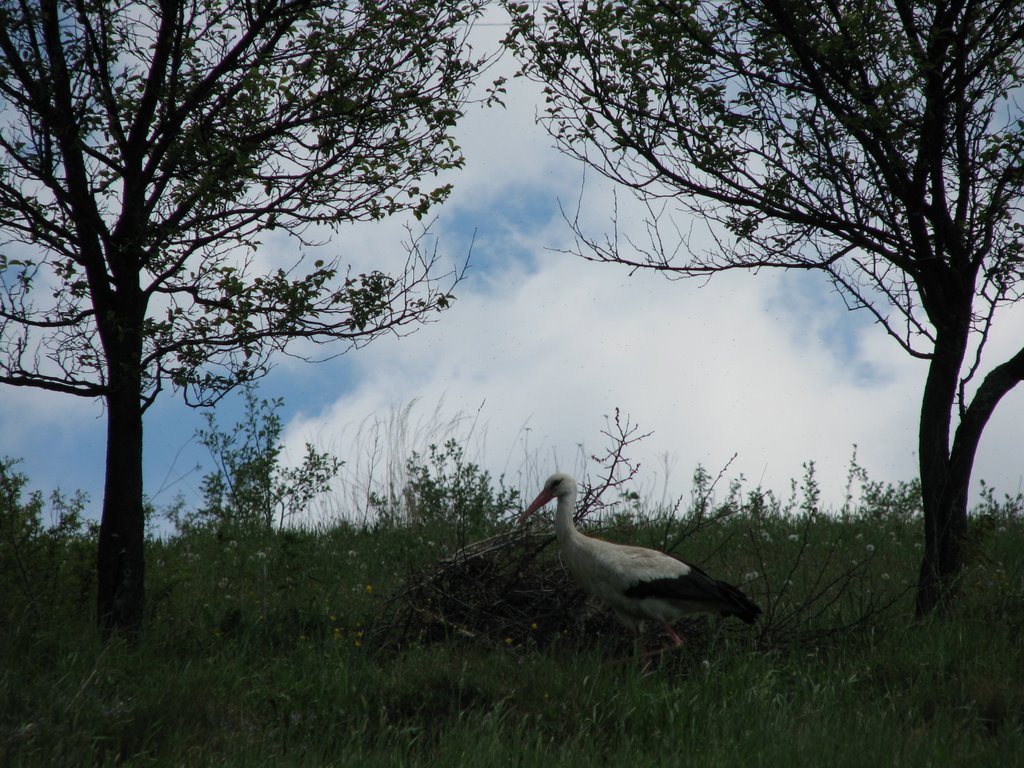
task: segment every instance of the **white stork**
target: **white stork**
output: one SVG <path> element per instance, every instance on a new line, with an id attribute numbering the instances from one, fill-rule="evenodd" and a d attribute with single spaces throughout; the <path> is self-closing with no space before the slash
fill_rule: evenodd
<path id="1" fill-rule="evenodd" d="M 557 473 L 549 477 L 540 493 L 519 518 L 520 524 L 553 499 L 557 499 L 555 530 L 565 564 L 583 589 L 606 603 L 621 621 L 634 632 L 641 657 L 646 655 L 640 633 L 643 620 L 661 621 L 676 647 L 683 646 L 683 641 L 670 624 L 688 614 L 703 612 L 736 617 L 749 624 L 753 624 L 762 610 L 736 587 L 713 578 L 700 569 L 656 550 L 617 544 L 586 536 L 577 530 L 572 521 L 578 486 L 570 475 Z"/>

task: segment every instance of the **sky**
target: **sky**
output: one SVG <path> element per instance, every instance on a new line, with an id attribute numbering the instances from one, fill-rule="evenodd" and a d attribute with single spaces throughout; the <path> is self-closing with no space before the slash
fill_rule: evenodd
<path id="1" fill-rule="evenodd" d="M 397 482 L 409 454 L 454 437 L 473 461 L 531 499 L 546 475 L 557 470 L 596 475 L 600 468 L 590 457 L 612 447 L 607 432 L 617 411 L 647 437 L 631 446 L 630 454 L 640 465 L 636 488 L 654 503 L 688 496 L 695 467 L 722 474 L 721 497 L 731 479 L 785 496 L 811 460 L 827 507 L 842 505 L 852 454 L 874 481 L 897 482 L 915 477 L 918 412 L 927 363 L 910 358 L 865 312 L 849 312 L 823 276 L 768 271 L 722 274 L 708 281 L 678 280 L 587 262 L 566 252 L 574 241 L 561 211 L 579 212 L 581 224 L 596 236 L 608 230 L 616 199 L 614 187 L 559 153 L 535 117 L 542 98 L 538 87 L 518 77 L 509 82 L 505 109 L 471 106 L 456 133 L 466 157 L 465 168 L 451 177 L 455 192 L 435 213 L 430 240 L 454 264 L 470 253 L 470 268 L 451 308 L 407 337 L 383 337 L 367 347 L 316 365 L 282 357 L 257 390 L 260 397 L 281 398 L 287 461 L 299 462 L 307 442 L 346 461 L 334 489 L 310 511 L 318 517 L 362 515 L 367 484 Z M 86 492 L 90 514 L 98 515 L 103 487 L 105 428 L 101 403 L 39 391 L 6 389 L 0 398 L 0 456 L 17 457 L 32 489 Z M 146 415 L 145 452 L 147 496 L 161 509 L 180 497 L 197 504 L 202 476 L 212 465 L 195 434 L 206 422 L 175 395 L 166 391 Z M 1024 416 L 1024 389 L 1006 396 L 983 438 L 974 471 L 974 497 L 980 480 L 1011 496 L 1024 487 L 1020 437 Z M 360 267 L 400 268 L 407 220 L 353 226 L 337 234 L 324 249 Z M 1024 306 L 1004 314 L 990 342 L 995 358 L 1024 339 Z M 643 233 L 642 218 L 619 191 L 619 230 Z M 228 397 L 215 412 L 218 424 L 229 428 L 242 414 L 241 397 Z M 504 29 L 493 14 L 474 34 L 481 49 L 493 45 Z M 514 71 L 514 61 L 501 61 L 485 77 Z M 679 226 L 701 228 L 680 214 Z"/>

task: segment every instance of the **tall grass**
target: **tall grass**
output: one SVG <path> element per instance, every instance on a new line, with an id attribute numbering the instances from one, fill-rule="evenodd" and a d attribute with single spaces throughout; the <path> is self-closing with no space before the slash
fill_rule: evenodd
<path id="1" fill-rule="evenodd" d="M 688 646 L 644 668 L 630 661 L 624 632 L 554 636 L 546 643 L 487 635 L 381 651 L 369 642 L 387 607 L 428 569 L 466 544 L 508 530 L 511 492 L 442 440 L 405 466 L 420 511 L 416 516 L 380 515 L 287 527 L 233 524 L 229 508 L 147 543 L 147 629 L 138 644 L 100 643 L 94 630 L 90 557 L 95 533 L 76 515 L 73 500 L 27 493 L 28 482 L 9 461 L 0 469 L 0 764 L 14 766 L 470 765 L 863 766 L 1024 765 L 1024 506 L 1020 497 L 999 499 L 991 489 L 971 516 L 970 562 L 954 613 L 912 622 L 910 593 L 919 560 L 920 517 L 913 484 L 874 484 L 853 460 L 846 504 L 839 510 L 820 510 L 813 464 L 783 495 L 697 469 L 692 498 L 679 507 L 649 502 L 625 484 L 613 486 L 585 524 L 609 537 L 669 549 L 741 585 L 766 611 L 755 630 L 700 621 L 687 628 Z M 486 493 L 466 495 L 472 482 Z"/>

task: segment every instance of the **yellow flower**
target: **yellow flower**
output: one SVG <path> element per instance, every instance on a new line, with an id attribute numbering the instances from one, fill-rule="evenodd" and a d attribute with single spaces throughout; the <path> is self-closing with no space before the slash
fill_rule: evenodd
<path id="1" fill-rule="evenodd" d="M 367 584 L 365 590 L 367 594 L 372 594 L 373 592 L 373 588 L 372 584 Z"/>

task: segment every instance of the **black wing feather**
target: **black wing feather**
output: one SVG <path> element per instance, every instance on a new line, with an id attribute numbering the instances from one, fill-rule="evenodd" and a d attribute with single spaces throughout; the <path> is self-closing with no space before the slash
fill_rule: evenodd
<path id="1" fill-rule="evenodd" d="M 709 611 L 717 611 L 723 616 L 734 616 L 749 624 L 753 624 L 761 612 L 760 608 L 754 603 L 739 589 L 725 582 L 717 580 L 691 564 L 689 573 L 674 578 L 663 578 L 641 581 L 627 588 L 623 593 L 628 597 L 635 599 L 654 598 L 694 605 L 705 605 Z"/>

